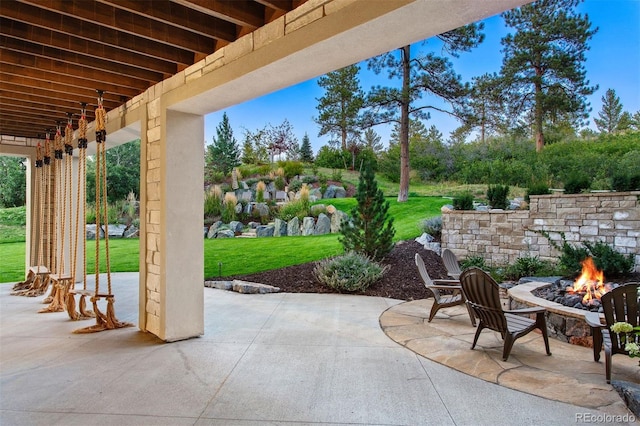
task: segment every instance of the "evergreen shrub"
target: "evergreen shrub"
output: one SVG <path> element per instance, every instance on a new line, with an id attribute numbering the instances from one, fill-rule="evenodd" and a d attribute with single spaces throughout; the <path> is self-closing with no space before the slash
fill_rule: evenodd
<path id="1" fill-rule="evenodd" d="M 591 179 L 587 174 L 582 172 L 577 171 L 570 174 L 565 181 L 564 187 L 565 193 L 570 194 L 578 194 L 584 191 L 589 189 L 591 184 Z"/>
<path id="2" fill-rule="evenodd" d="M 319 282 L 337 291 L 353 292 L 364 291 L 373 283 L 382 277 L 389 267 L 383 267 L 373 261 L 364 254 L 353 252 L 347 252 L 347 254 L 318 262 L 313 271 L 314 275 Z"/>
<path id="3" fill-rule="evenodd" d="M 468 192 L 463 193 L 453 198 L 453 204 L 454 210 L 474 210 L 473 201 L 473 195 Z"/>
<path id="4" fill-rule="evenodd" d="M 509 204 L 508 200 L 509 186 L 505 185 L 490 185 L 487 190 L 487 197 L 490 205 L 495 209 L 506 209 Z"/>

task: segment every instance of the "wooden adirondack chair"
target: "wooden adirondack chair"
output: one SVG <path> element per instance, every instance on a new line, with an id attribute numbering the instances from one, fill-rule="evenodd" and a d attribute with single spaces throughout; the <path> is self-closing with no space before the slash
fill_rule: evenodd
<path id="1" fill-rule="evenodd" d="M 456 256 L 452 251 L 448 249 L 444 249 L 441 256 L 444 264 L 447 270 L 448 275 L 454 279 L 459 279 L 461 272 L 462 272 L 460 268 L 459 262 Z"/>
<path id="2" fill-rule="evenodd" d="M 611 326 L 617 322 L 626 322 L 630 324 L 634 327 L 640 325 L 640 312 L 638 308 L 638 290 L 640 283 L 634 282 L 620 286 L 604 294 L 601 299 L 604 315 L 604 324 L 601 323 L 599 315 L 591 311 L 585 315 L 585 319 L 592 329 L 593 341 L 594 361 L 599 361 L 600 357 L 600 353 L 604 344 L 605 356 L 605 375 L 607 384 L 611 382 L 611 373 L 612 355 L 617 354 L 629 354 L 625 349 L 625 343 L 621 341 L 620 336 L 610 330 Z M 625 336 L 625 338 L 632 338 L 637 344 L 640 340 L 636 334 Z"/>
<path id="3" fill-rule="evenodd" d="M 428 289 L 434 294 L 434 302 L 427 322 L 431 322 L 438 310 L 442 308 L 450 307 L 465 304 L 466 300 L 462 292 L 459 280 L 434 280 L 429 276 L 422 258 L 417 252 L 415 255 L 415 262 L 425 286 Z M 472 325 L 475 326 L 475 317 L 467 305 Z"/>
<path id="4" fill-rule="evenodd" d="M 481 269 L 473 267 L 463 271 L 460 276 L 460 280 L 463 292 L 475 316 L 480 320 L 471 349 L 474 349 L 481 331 L 486 328 L 499 332 L 504 340 L 503 355 L 503 360 L 507 361 L 515 340 L 527 334 L 537 328 L 541 330 L 545 345 L 547 355 L 551 355 L 548 338 L 544 308 L 530 308 L 514 310 L 503 310 L 500 302 L 499 287 L 492 277 Z M 535 321 L 529 317 L 530 314 L 536 314 Z"/>

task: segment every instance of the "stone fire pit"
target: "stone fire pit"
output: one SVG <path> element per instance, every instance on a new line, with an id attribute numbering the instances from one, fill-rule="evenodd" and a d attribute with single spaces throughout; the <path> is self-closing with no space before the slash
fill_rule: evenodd
<path id="1" fill-rule="evenodd" d="M 509 289 L 508 293 L 509 309 L 515 309 L 542 306 L 547 309 L 547 326 L 549 335 L 561 341 L 588 347 L 592 347 L 593 343 L 591 335 L 591 330 L 585 320 L 585 314 L 590 311 L 568 307 L 561 304 L 540 298 L 531 293 L 535 290 L 552 284 L 545 282 L 534 282 L 520 284 Z"/>

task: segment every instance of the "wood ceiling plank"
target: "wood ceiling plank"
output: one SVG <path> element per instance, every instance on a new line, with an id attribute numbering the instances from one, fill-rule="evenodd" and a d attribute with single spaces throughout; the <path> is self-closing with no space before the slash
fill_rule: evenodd
<path id="1" fill-rule="evenodd" d="M 143 80 L 111 73 L 105 70 L 101 71 L 77 65 L 68 64 L 62 62 L 4 49 L 0 49 L 1 54 L 0 58 L 0 62 L 22 67 L 42 70 L 56 74 L 67 75 L 72 75 L 83 79 L 115 84 L 118 84 L 124 87 L 135 89 L 141 92 L 151 85 L 154 81 Z"/>
<path id="2" fill-rule="evenodd" d="M 0 15 L 21 22 L 81 38 L 93 43 L 100 43 L 130 51 L 134 53 L 141 53 L 160 59 L 173 61 L 179 64 L 188 65 L 193 64 L 193 52 L 186 49 L 182 49 L 128 34 L 85 21 L 62 15 L 27 4 L 16 2 L 11 2 L 11 8 L 6 1 L 0 1 Z"/>
<path id="3" fill-rule="evenodd" d="M 96 88 L 103 90 L 115 99 L 120 99 L 121 97 L 130 98 L 135 96 L 140 92 L 137 90 L 125 88 L 120 86 L 97 81 L 80 79 L 57 74 L 53 74 L 38 70 L 31 69 L 27 70 L 5 64 L 0 71 L 0 76 L 4 82 L 10 83 L 23 86 L 35 87 L 62 93 L 75 94 L 79 96 L 87 96 L 88 92 L 94 94 Z"/>
<path id="4" fill-rule="evenodd" d="M 237 33 L 236 24 L 227 20 L 219 19 L 190 8 L 184 7 L 168 0 L 96 0 L 99 2 L 143 16 L 183 29 L 212 38 L 220 39 L 220 31 L 224 34 L 231 35 Z M 228 42 L 232 40 L 224 40 Z"/>
<path id="5" fill-rule="evenodd" d="M 22 100 L 0 98 L 0 111 L 19 112 L 23 114 L 38 114 L 43 112 L 41 111 L 47 111 L 43 105 Z M 80 104 L 74 106 L 74 108 L 64 108 L 58 105 L 48 105 L 48 111 L 51 116 L 66 116 L 66 114 L 70 112 L 74 114 L 74 120 L 77 120 L 80 114 Z M 86 116 L 91 121 L 94 116 L 93 109 L 87 109 Z"/>
<path id="6" fill-rule="evenodd" d="M 247 0 L 236 0 L 232 1 L 214 0 L 172 0 L 173 2 L 205 14 L 228 21 L 243 27 L 249 27 L 253 30 L 265 24 L 264 18 L 265 14 L 264 6 L 253 1 Z"/>
<path id="7" fill-rule="evenodd" d="M 32 102 L 46 105 L 50 105 L 54 103 L 58 105 L 65 105 L 69 107 L 71 111 L 79 106 L 81 102 L 91 103 L 96 102 L 95 90 L 92 96 L 86 96 L 70 95 L 35 87 L 23 86 L 0 81 L 0 97 L 11 99 L 23 99 Z M 116 100 L 105 94 L 104 102 L 105 108 L 110 109 L 116 108 L 121 104 L 120 99 Z"/>
<path id="8" fill-rule="evenodd" d="M 2 33 L 13 38 L 27 41 L 67 51 L 86 55 L 92 58 L 106 59 L 119 64 L 129 65 L 139 68 L 164 74 L 165 78 L 178 72 L 176 62 L 157 59 L 146 55 L 121 49 L 50 30 L 46 28 L 30 26 L 26 23 L 0 17 L 0 26 Z"/>
<path id="9" fill-rule="evenodd" d="M 214 45 L 214 38 L 198 34 L 189 30 L 177 27 L 109 5 L 95 2 L 60 0 L 19 0 L 54 13 L 58 13 L 66 18 L 83 21 L 113 30 L 127 33 L 136 36 L 163 43 L 174 47 L 202 53 L 211 53 Z M 235 32 L 225 33 L 212 26 L 218 38 L 235 38 Z"/>
<path id="10" fill-rule="evenodd" d="M 82 54 L 71 52 L 5 36 L 0 34 L 0 44 L 5 49 L 20 53 L 24 53 L 48 59 L 82 67 L 92 69 L 126 77 L 131 77 L 150 82 L 156 82 L 163 80 L 163 74 L 149 71 L 128 65 L 121 64 L 98 58 L 91 57 Z"/>

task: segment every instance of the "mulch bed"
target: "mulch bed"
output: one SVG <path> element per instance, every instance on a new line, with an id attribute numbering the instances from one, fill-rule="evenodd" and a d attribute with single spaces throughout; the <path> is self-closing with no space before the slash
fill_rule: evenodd
<path id="1" fill-rule="evenodd" d="M 414 259 L 415 252 L 420 254 L 432 279 L 447 278 L 446 269 L 439 255 L 432 251 L 424 249 L 422 245 L 412 240 L 398 242 L 393 250 L 381 263 L 390 267 L 381 279 L 369 287 L 366 291 L 355 293 L 361 295 L 387 297 L 402 300 L 417 300 L 426 298 L 431 296 L 431 292 L 426 289 L 419 275 Z M 299 293 L 338 293 L 336 291 L 319 283 L 314 277 L 312 272 L 317 262 L 311 262 L 303 264 L 252 274 L 225 277 L 225 280 L 237 279 L 260 283 L 279 287 L 282 292 Z"/>

